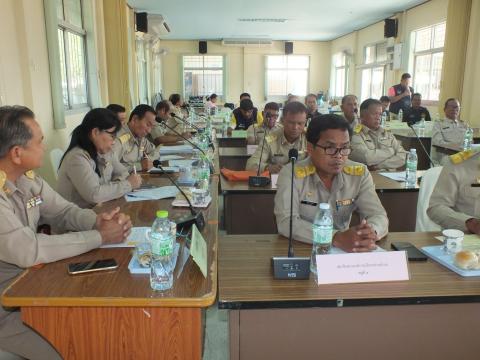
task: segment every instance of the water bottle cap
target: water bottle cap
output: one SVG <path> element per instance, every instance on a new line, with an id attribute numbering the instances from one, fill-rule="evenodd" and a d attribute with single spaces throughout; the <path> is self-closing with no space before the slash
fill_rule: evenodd
<path id="1" fill-rule="evenodd" d="M 411 148 L 413 149 L 410 149 L 410 152 L 416 153 L 416 149 L 415 148 Z"/>
<path id="2" fill-rule="evenodd" d="M 319 208 L 323 210 L 329 210 L 330 208 L 330 204 L 328 203 L 320 203 Z"/>
<path id="3" fill-rule="evenodd" d="M 156 213 L 156 217 L 159 218 L 168 218 L 168 211 L 164 210 L 158 210 Z"/>

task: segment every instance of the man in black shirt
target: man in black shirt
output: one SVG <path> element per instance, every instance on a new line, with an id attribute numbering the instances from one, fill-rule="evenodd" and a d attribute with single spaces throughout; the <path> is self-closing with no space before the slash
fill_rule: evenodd
<path id="1" fill-rule="evenodd" d="M 249 126 L 256 123 L 260 126 L 263 122 L 263 117 L 253 105 L 252 100 L 245 98 L 241 100 L 239 108 L 235 109 L 232 114 L 230 125 L 230 130 L 247 130 Z"/>
<path id="2" fill-rule="evenodd" d="M 421 120 L 423 114 L 426 121 L 431 121 L 431 117 L 427 108 L 421 106 L 421 93 L 414 93 L 412 97 L 412 107 L 406 111 L 402 120 L 407 122 L 409 126 L 413 125 Z"/>
<path id="3" fill-rule="evenodd" d="M 411 96 L 414 91 L 412 87 L 410 87 L 411 75 L 407 73 L 403 73 L 400 84 L 395 85 L 391 87 L 388 91 L 388 96 L 390 97 L 391 103 L 388 111 L 397 114 L 401 108 L 404 114 L 411 106 Z"/>

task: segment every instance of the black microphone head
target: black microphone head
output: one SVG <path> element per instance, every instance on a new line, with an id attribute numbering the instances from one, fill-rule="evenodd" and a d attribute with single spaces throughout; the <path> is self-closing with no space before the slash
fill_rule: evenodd
<path id="1" fill-rule="evenodd" d="M 161 164 L 160 160 L 157 159 L 153 161 L 153 166 L 157 168 L 160 164 L 161 166 Z"/>
<path id="2" fill-rule="evenodd" d="M 298 158 L 298 150 L 294 148 L 293 148 L 289 150 L 288 156 L 291 160 L 293 157 L 296 161 Z"/>
<path id="3" fill-rule="evenodd" d="M 158 123 L 163 123 L 164 120 L 159 116 L 156 116 L 155 121 Z"/>
<path id="4" fill-rule="evenodd" d="M 170 115 L 172 117 L 176 117 L 176 114 L 173 112 L 171 112 Z"/>

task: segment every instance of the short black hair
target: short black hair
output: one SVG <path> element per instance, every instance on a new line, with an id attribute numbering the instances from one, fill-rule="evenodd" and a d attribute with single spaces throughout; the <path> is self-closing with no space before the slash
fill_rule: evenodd
<path id="1" fill-rule="evenodd" d="M 24 106 L 14 105 L 16 106 L 4 106 L 0 107 L 0 158 L 5 157 L 12 147 L 17 146 L 25 147 L 33 135 L 29 127 L 24 120 L 30 119 L 34 119 L 35 117 L 34 113 L 28 108 Z"/>
<path id="2" fill-rule="evenodd" d="M 169 101 L 165 100 L 163 100 L 156 104 L 155 111 L 157 112 L 161 110 L 167 110 L 168 113 L 170 110 L 170 105 Z"/>
<path id="3" fill-rule="evenodd" d="M 363 101 L 360 106 L 360 111 L 362 111 L 367 110 L 370 106 L 375 105 L 382 106 L 381 102 L 378 100 L 371 98 L 370 98 Z"/>
<path id="4" fill-rule="evenodd" d="M 386 102 L 390 103 L 390 99 L 389 97 L 384 95 L 385 96 L 381 96 L 379 100 L 381 102 Z"/>
<path id="5" fill-rule="evenodd" d="M 212 94 L 208 97 L 208 100 L 210 100 L 214 99 L 218 97 L 217 94 L 214 93 Z"/>
<path id="6" fill-rule="evenodd" d="M 251 98 L 251 95 L 249 93 L 245 92 L 241 94 L 240 95 L 240 99 L 242 99 L 242 97 L 246 97 Z"/>
<path id="7" fill-rule="evenodd" d="M 412 76 L 408 73 L 404 73 L 403 75 L 402 73 L 401 80 L 412 78 L 410 77 Z"/>
<path id="8" fill-rule="evenodd" d="M 421 93 L 416 92 L 418 93 L 413 93 L 412 98 L 412 99 L 416 96 L 420 97 L 421 100 L 422 96 Z"/>
<path id="9" fill-rule="evenodd" d="M 311 93 L 305 96 L 305 102 L 306 102 L 308 98 L 313 97 L 316 99 L 317 99 L 317 95 L 312 93 Z"/>
<path id="10" fill-rule="evenodd" d="M 356 95 L 350 94 L 343 96 L 341 100 L 341 103 L 342 105 L 346 103 L 345 102 L 350 98 L 353 98 L 358 99 Z"/>
<path id="11" fill-rule="evenodd" d="M 155 111 L 150 105 L 145 104 L 141 104 L 137 106 L 136 106 L 131 113 L 128 121 L 130 122 L 135 114 L 139 119 L 143 119 L 144 118 L 146 113 L 149 112 L 156 116 L 157 115 Z"/>
<path id="12" fill-rule="evenodd" d="M 307 113 L 307 109 L 305 105 L 302 103 L 298 101 L 293 101 L 286 104 L 283 109 L 283 116 L 285 116 L 290 113 L 296 114 L 301 113 Z"/>
<path id="13" fill-rule="evenodd" d="M 245 110 L 243 111 L 248 111 L 253 109 L 254 108 L 253 103 L 250 99 L 242 99 L 240 103 L 240 109 Z"/>
<path id="14" fill-rule="evenodd" d="M 447 106 L 450 101 L 455 101 L 459 102 L 460 101 L 456 98 L 449 98 L 445 101 L 444 108 L 445 110 Z"/>
<path id="15" fill-rule="evenodd" d="M 126 108 L 121 105 L 117 104 L 110 104 L 105 108 L 115 113 L 116 114 L 124 112 L 126 112 Z"/>
<path id="16" fill-rule="evenodd" d="M 344 130 L 348 131 L 350 138 L 352 135 L 352 129 L 350 125 L 345 118 L 339 115 L 333 114 L 326 114 L 324 115 L 316 116 L 311 120 L 309 125 L 307 129 L 306 138 L 307 141 L 312 144 L 316 144 L 320 138 L 322 132 L 324 132 L 330 129 L 337 129 Z"/>
<path id="17" fill-rule="evenodd" d="M 181 98 L 180 94 L 171 94 L 169 98 L 169 101 L 174 105 L 175 105 L 179 102 Z"/>
<path id="18" fill-rule="evenodd" d="M 264 111 L 268 110 L 279 111 L 280 109 L 279 105 L 277 104 L 279 103 L 274 102 L 270 102 L 266 104 L 264 108 Z"/>

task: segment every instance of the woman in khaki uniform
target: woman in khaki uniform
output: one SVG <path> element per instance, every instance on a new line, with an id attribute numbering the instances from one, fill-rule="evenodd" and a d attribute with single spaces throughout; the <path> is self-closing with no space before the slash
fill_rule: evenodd
<path id="1" fill-rule="evenodd" d="M 112 149 L 117 133 L 121 126 L 120 122 L 112 111 L 98 107 L 88 112 L 82 122 L 73 132 L 71 142 L 63 158 L 59 169 L 58 186 L 58 192 L 66 199 L 83 208 L 90 208 L 99 203 L 115 199 L 141 186 L 141 177 L 136 174 L 129 175 L 128 171 L 113 154 Z"/>

